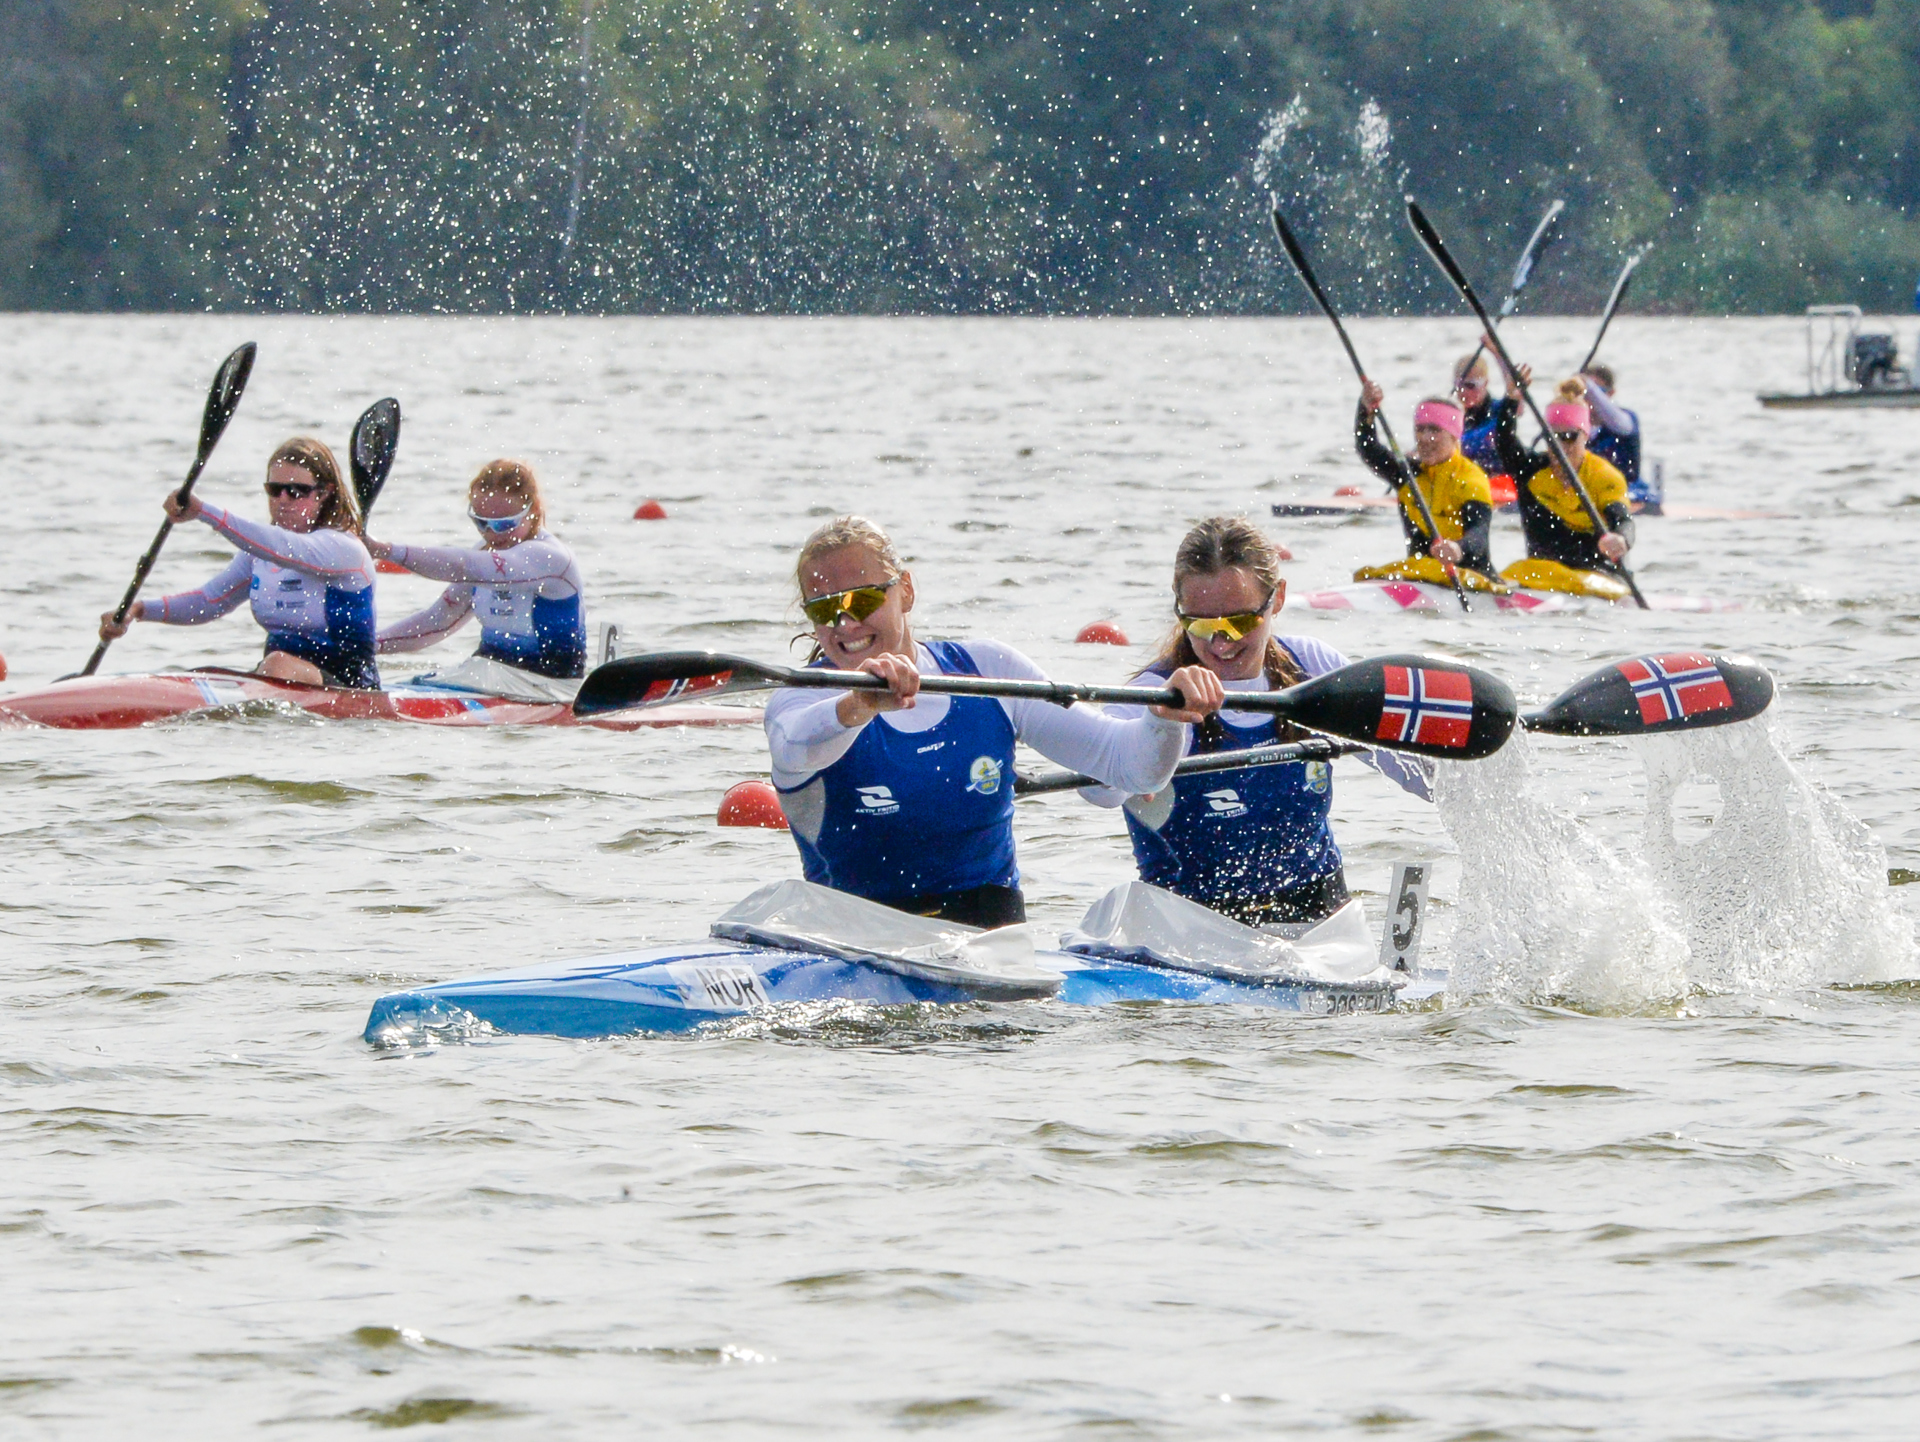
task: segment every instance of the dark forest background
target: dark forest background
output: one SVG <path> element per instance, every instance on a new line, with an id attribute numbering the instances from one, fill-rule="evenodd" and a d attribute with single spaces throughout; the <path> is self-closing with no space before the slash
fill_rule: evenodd
<path id="1" fill-rule="evenodd" d="M 0 307 L 41 308 L 720 312 L 1296 312 L 1302 299 L 1263 228 L 1264 195 L 1279 193 L 1349 307 L 1431 311 L 1447 301 L 1407 233 L 1397 198 L 1418 194 L 1486 290 L 1495 292 L 1548 200 L 1568 201 L 1568 238 L 1538 279 L 1534 309 L 1594 309 L 1632 246 L 1656 245 L 1635 284 L 1636 309 L 1774 312 L 1826 300 L 1905 310 L 1920 276 L 1920 0 L 1193 0 L 596 0 L 207 0 L 0 0 Z"/>

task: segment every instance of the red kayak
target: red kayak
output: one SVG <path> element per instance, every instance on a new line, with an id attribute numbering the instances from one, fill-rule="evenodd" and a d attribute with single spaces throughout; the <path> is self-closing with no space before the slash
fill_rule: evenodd
<path id="1" fill-rule="evenodd" d="M 83 677 L 60 681 L 44 689 L 0 699 L 0 723 L 33 724 L 66 729 L 120 729 L 198 713 L 289 708 L 334 720 L 386 720 L 446 726 L 538 725 L 584 726 L 623 731 L 666 726 L 758 724 L 760 708 L 692 702 L 583 719 L 575 716 L 568 704 L 404 683 L 382 690 L 361 690 L 284 682 L 224 668 L 211 667 L 155 674 Z"/>

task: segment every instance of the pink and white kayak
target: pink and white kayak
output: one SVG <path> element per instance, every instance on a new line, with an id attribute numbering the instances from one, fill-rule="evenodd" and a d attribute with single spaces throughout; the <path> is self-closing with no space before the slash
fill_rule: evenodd
<path id="1" fill-rule="evenodd" d="M 757 707 L 692 702 L 579 719 L 562 700 L 537 700 L 404 682 L 382 690 L 358 690 L 278 681 L 239 671 L 212 667 L 154 674 L 82 677 L 59 681 L 41 690 L 0 698 L 0 724 L 35 725 L 66 729 L 122 729 L 195 714 L 290 709 L 333 720 L 384 720 L 458 727 L 510 725 L 584 726 L 621 731 L 658 727 L 759 724 L 763 712 Z"/>
<path id="2" fill-rule="evenodd" d="M 1288 598 L 1291 604 L 1303 604 L 1313 609 L 1376 612 L 1408 611 L 1429 613 L 1458 612 L 1458 598 L 1449 587 L 1414 581 L 1395 580 L 1359 582 Z M 1507 595 L 1469 591 L 1469 599 L 1477 610 L 1490 602 L 1496 610 L 1525 613 L 1555 613 L 1633 609 L 1632 603 L 1563 592 L 1517 589 Z M 1688 612 L 1720 612 L 1744 609 L 1741 602 L 1697 596 L 1649 594 L 1649 610 Z"/>

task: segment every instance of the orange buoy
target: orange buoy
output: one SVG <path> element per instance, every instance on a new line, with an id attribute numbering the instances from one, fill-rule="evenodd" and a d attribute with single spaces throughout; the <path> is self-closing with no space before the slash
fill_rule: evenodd
<path id="1" fill-rule="evenodd" d="M 4 681 L 7 676 L 7 668 L 4 656 L 0 656 L 0 681 Z"/>
<path id="2" fill-rule="evenodd" d="M 1497 507 L 1517 504 L 1517 493 L 1516 484 L 1512 476 L 1502 473 L 1488 477 L 1493 504 Z"/>
<path id="3" fill-rule="evenodd" d="M 1076 644 L 1102 644 L 1126 646 L 1131 644 L 1127 637 L 1113 622 L 1098 621 L 1089 624 L 1082 628 L 1075 637 Z"/>
<path id="4" fill-rule="evenodd" d="M 1282 561 L 1290 561 L 1294 559 L 1293 552 L 1283 544 L 1273 541 L 1273 548 L 1278 559 Z"/>
<path id="5" fill-rule="evenodd" d="M 409 574 L 406 567 L 388 559 L 381 559 L 376 564 L 377 571 L 382 574 Z"/>
<path id="6" fill-rule="evenodd" d="M 1335 497 L 1358 497 L 1362 495 L 1362 488 L 1356 485 L 1344 485 L 1337 488 L 1334 493 Z"/>
<path id="7" fill-rule="evenodd" d="M 663 520 L 667 518 L 667 513 L 659 501 L 652 499 L 647 499 L 633 512 L 633 520 Z"/>
<path id="8" fill-rule="evenodd" d="M 717 814 L 717 823 L 721 826 L 752 827 L 787 830 L 789 826 L 774 789 L 767 781 L 747 780 L 732 785 L 723 796 Z"/>

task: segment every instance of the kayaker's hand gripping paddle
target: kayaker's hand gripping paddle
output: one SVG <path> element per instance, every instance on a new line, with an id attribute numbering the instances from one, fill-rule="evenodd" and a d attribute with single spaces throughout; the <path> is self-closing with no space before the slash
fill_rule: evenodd
<path id="1" fill-rule="evenodd" d="M 1477 760 L 1499 749 L 1514 727 L 1519 705 L 1509 687 L 1489 673 L 1450 660 L 1416 655 L 1392 655 L 1359 662 L 1274 693 L 1233 693 L 1233 710 L 1264 712 L 1311 730 L 1387 749 L 1456 760 Z M 871 673 L 764 665 L 741 657 L 692 650 L 625 657 L 598 667 L 585 679 L 572 707 L 583 716 L 738 692 L 785 687 L 886 690 L 885 681 Z M 1092 686 L 1059 682 L 928 674 L 920 686 L 927 693 L 1023 698 L 1069 706 L 1075 702 L 1185 706 L 1180 693 L 1170 688 Z"/>
<path id="2" fill-rule="evenodd" d="M 195 461 L 175 497 L 184 504 L 240 402 L 255 358 L 257 345 L 249 341 L 225 358 L 207 395 Z M 174 524 L 170 518 L 164 520 L 149 547 L 138 563 L 130 585 L 113 616 L 115 625 L 123 624 Z M 103 637 L 79 674 L 86 677 L 95 673 L 111 642 Z"/>

